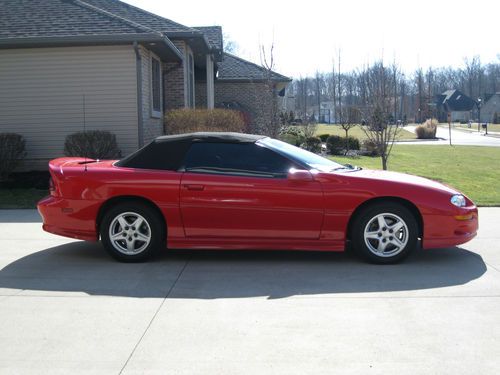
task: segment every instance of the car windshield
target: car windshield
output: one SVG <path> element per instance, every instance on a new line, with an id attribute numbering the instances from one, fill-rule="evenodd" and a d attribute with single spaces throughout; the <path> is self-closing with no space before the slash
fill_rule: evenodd
<path id="1" fill-rule="evenodd" d="M 326 172 L 334 170 L 349 168 L 345 166 L 308 151 L 278 140 L 270 138 L 264 138 L 257 142 L 286 156 L 303 164 L 305 164 L 311 168 Z"/>

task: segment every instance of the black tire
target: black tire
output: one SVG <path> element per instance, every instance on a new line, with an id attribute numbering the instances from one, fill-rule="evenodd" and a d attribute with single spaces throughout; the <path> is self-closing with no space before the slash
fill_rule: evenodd
<path id="1" fill-rule="evenodd" d="M 141 262 L 146 260 L 159 250 L 164 245 L 165 237 L 165 232 L 162 221 L 155 210 L 142 203 L 141 202 L 129 202 L 117 204 L 106 211 L 102 219 L 100 226 L 101 242 L 108 253 L 114 258 L 122 262 Z M 111 237 L 113 233 L 120 238 L 112 239 Z M 139 223 L 137 229 L 133 224 Z M 141 219 L 143 221 L 135 221 Z"/>
<path id="2" fill-rule="evenodd" d="M 370 205 L 357 215 L 353 222 L 351 233 L 351 238 L 352 246 L 355 251 L 369 262 L 379 264 L 389 264 L 396 263 L 402 260 L 416 249 L 418 241 L 418 226 L 416 218 L 411 211 L 402 205 L 394 202 L 381 202 Z"/>

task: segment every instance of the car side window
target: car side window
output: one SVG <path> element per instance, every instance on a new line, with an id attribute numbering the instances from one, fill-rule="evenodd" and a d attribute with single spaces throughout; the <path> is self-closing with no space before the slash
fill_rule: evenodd
<path id="1" fill-rule="evenodd" d="M 271 178 L 286 178 L 288 170 L 295 165 L 291 161 L 269 149 L 252 143 L 225 143 L 201 142 L 192 144 L 186 156 L 184 166 L 186 171 L 198 173 L 223 174 L 230 175 Z"/>

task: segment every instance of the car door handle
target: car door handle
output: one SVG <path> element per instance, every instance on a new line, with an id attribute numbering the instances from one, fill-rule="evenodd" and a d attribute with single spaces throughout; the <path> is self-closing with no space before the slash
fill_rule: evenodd
<path id="1" fill-rule="evenodd" d="M 204 189 L 204 185 L 194 184 L 184 184 L 183 187 L 184 188 L 188 190 L 195 191 L 203 191 Z"/>

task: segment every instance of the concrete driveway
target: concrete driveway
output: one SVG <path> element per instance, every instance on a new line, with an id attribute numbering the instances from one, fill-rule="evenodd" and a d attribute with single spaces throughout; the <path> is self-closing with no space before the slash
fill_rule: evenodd
<path id="1" fill-rule="evenodd" d="M 110 259 L 99 245 L 69 240 L 42 232 L 36 211 L 0 211 L 0 373 L 101 374 L 334 374 L 499 374 L 500 367 L 500 208 L 480 208 L 480 232 L 478 238 L 463 246 L 417 253 L 400 266 L 378 266 L 366 264 L 342 253 L 244 252 L 165 252 L 154 261 L 146 264 L 120 264 Z"/>

